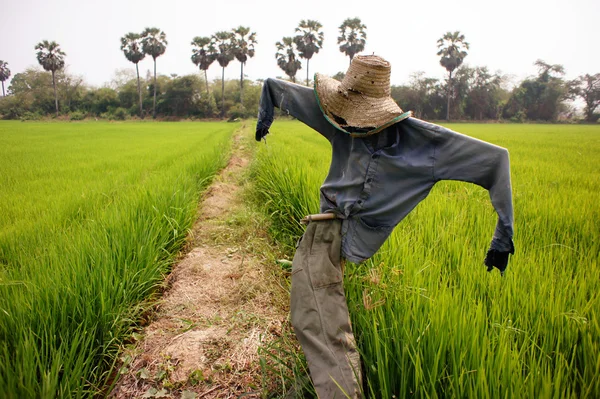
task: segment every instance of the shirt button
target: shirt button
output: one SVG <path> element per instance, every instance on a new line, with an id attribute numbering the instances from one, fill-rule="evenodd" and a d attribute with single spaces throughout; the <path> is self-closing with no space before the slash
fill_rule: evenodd
<path id="1" fill-rule="evenodd" d="M 372 182 L 372 178 L 368 178 L 366 181 L 367 183 L 371 183 Z"/>
<path id="2" fill-rule="evenodd" d="M 357 202 L 359 205 L 363 203 L 363 200 L 358 200 Z"/>

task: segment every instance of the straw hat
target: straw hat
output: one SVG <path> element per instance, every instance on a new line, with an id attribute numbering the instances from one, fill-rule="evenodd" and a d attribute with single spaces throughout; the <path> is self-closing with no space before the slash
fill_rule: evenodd
<path id="1" fill-rule="evenodd" d="M 354 57 L 348 70 L 342 82 L 320 74 L 315 74 L 314 87 L 318 103 L 326 119 L 337 128 L 354 136 L 365 136 L 377 133 L 387 127 L 411 116 L 410 112 L 404 112 L 391 97 L 390 82 L 391 64 L 379 56 L 371 55 Z"/>

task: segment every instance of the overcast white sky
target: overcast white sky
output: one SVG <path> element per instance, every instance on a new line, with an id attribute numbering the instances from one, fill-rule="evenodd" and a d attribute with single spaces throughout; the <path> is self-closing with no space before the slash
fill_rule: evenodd
<path id="1" fill-rule="evenodd" d="M 537 73 L 533 63 L 538 59 L 564 66 L 569 80 L 585 73 L 600 73 L 600 0 L 573 0 L 569 2 L 553 0 L 515 0 L 493 1 L 479 0 L 363 1 L 300 0 L 296 1 L 238 0 L 197 1 L 115 0 L 3 0 L 0 28 L 0 59 L 8 62 L 13 75 L 37 64 L 34 47 L 41 40 L 56 40 L 67 54 L 66 61 L 69 72 L 83 76 L 88 84 L 100 86 L 110 81 L 116 69 L 133 67 L 120 50 L 120 37 L 129 32 L 140 32 L 146 27 L 158 27 L 165 32 L 169 43 L 165 54 L 157 59 L 158 73 L 180 75 L 199 72 L 190 60 L 191 50 L 190 42 L 194 36 L 208 36 L 220 30 L 229 30 L 240 25 L 248 26 L 257 33 L 256 55 L 246 63 L 245 72 L 250 79 L 284 76 L 275 61 L 275 42 L 286 36 L 292 36 L 301 19 L 316 19 L 322 23 L 325 36 L 324 47 L 310 62 L 310 74 L 317 72 L 332 75 L 348 68 L 348 58 L 339 52 L 337 41 L 339 25 L 347 18 L 359 17 L 367 27 L 366 54 L 376 53 L 392 63 L 392 84 L 407 83 L 412 72 L 423 71 L 430 77 L 444 78 L 446 72 L 439 64 L 436 42 L 447 31 L 460 30 L 470 44 L 469 54 L 464 62 L 471 66 L 486 66 L 492 71 L 500 70 L 518 80 Z M 225 71 L 226 79 L 239 79 L 240 65 L 234 60 Z M 220 66 L 215 62 L 208 71 L 210 79 L 221 76 Z M 147 58 L 140 63 L 140 74 L 152 69 L 152 58 Z M 305 60 L 296 77 L 306 79 Z"/>

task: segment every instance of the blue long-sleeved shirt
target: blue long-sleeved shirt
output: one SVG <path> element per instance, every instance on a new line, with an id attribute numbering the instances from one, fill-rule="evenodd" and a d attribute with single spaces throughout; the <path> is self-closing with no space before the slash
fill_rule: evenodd
<path id="1" fill-rule="evenodd" d="M 258 118 L 256 138 L 260 140 L 268 131 L 274 119 L 274 107 L 278 107 L 323 135 L 332 144 L 332 158 L 329 172 L 320 190 L 320 209 L 323 213 L 334 212 L 344 219 L 342 223 L 342 256 L 354 262 L 360 262 L 369 258 L 380 248 L 397 224 L 426 197 L 437 181 L 444 180 L 458 180 L 476 184 L 488 190 L 493 205 L 498 215 L 498 220 L 485 263 L 490 267 L 496 266 L 503 272 L 508 259 L 508 253 L 514 253 L 513 238 L 513 211 L 508 150 L 467 136 L 443 127 L 410 117 L 368 137 L 354 137 L 330 124 L 321 111 L 313 89 L 277 79 L 267 79 L 263 85 Z"/>

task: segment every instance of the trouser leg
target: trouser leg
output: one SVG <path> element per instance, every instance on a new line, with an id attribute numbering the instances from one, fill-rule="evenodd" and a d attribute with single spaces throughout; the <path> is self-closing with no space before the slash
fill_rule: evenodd
<path id="1" fill-rule="evenodd" d="M 351 327 L 347 305 L 343 287 L 343 275 L 341 267 L 341 220 L 328 220 L 309 223 L 295 254 L 292 270 L 291 305 L 291 318 L 294 329 L 305 355 L 317 394 L 321 399 L 340 398 L 360 398 L 361 375 L 360 361 Z"/>

